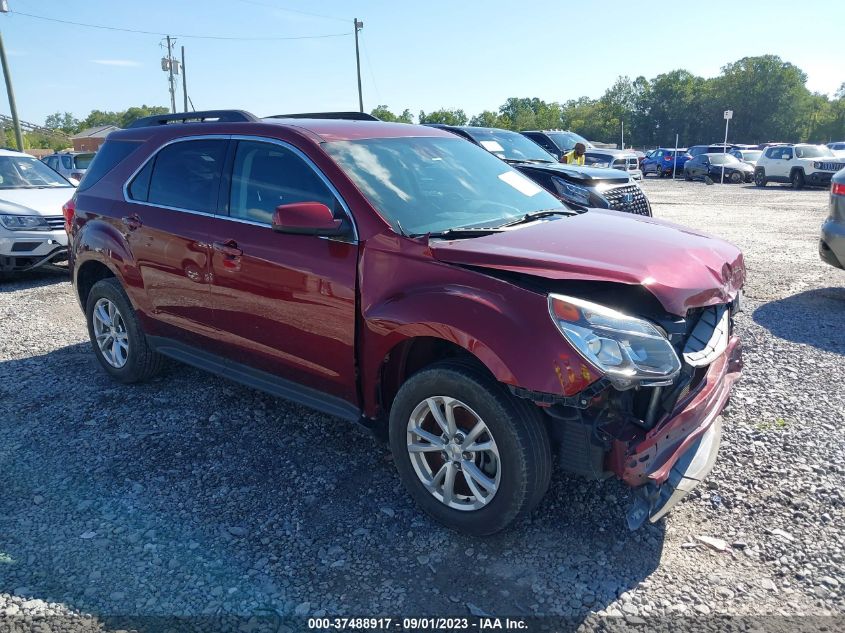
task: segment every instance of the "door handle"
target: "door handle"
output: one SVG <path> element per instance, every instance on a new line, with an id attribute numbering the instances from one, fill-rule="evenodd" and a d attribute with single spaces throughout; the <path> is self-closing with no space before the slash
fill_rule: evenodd
<path id="1" fill-rule="evenodd" d="M 128 230 L 133 231 L 141 227 L 143 224 L 140 217 L 136 213 L 129 216 L 125 216 L 121 218 L 122 223 L 126 226 Z"/>
<path id="2" fill-rule="evenodd" d="M 225 242 L 213 242 L 212 246 L 214 250 L 228 257 L 240 257 L 243 253 L 234 240 L 229 240 Z"/>

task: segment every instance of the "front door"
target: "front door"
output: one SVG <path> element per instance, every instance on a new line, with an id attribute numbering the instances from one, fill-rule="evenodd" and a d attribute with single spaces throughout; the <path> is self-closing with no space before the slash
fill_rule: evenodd
<path id="1" fill-rule="evenodd" d="M 212 292 L 220 350 L 231 359 L 357 404 L 354 358 L 355 349 L 357 245 L 354 239 L 327 239 L 315 236 L 274 233 L 271 224 L 274 209 L 280 205 L 304 201 L 325 203 L 340 217 L 346 211 L 324 178 L 304 155 L 287 144 L 254 140 L 241 140 L 233 147 L 225 213 L 217 216 L 210 226 Z"/>

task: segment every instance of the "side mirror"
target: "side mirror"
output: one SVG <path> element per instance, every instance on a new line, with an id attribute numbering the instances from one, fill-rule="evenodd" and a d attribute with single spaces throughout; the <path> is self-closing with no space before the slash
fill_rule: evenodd
<path id="1" fill-rule="evenodd" d="M 341 235 L 346 232 L 343 220 L 335 218 L 332 212 L 325 204 L 317 202 L 299 202 L 277 206 L 273 214 L 272 223 L 273 230 L 280 233 L 325 236 L 334 236 Z"/>

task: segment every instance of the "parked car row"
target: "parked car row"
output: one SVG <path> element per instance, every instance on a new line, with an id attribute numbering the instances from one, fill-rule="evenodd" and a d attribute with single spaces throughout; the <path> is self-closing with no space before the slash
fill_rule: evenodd
<path id="1" fill-rule="evenodd" d="M 740 250 L 724 241 L 650 218 L 598 209 L 582 213 L 561 202 L 564 173 L 590 173 L 594 178 L 620 177 L 637 189 L 626 172 L 559 165 L 495 130 L 453 130 L 316 115 L 309 118 L 257 118 L 240 110 L 149 117 L 109 136 L 65 210 L 74 288 L 87 322 L 93 352 L 104 371 L 120 383 L 140 382 L 154 376 L 166 356 L 386 433 L 401 481 L 420 508 L 447 526 L 473 535 L 492 534 L 532 511 L 546 493 L 554 465 L 593 480 L 615 475 L 637 491 L 626 518 L 631 529 L 662 517 L 709 473 L 719 450 L 723 408 L 741 371 L 741 345 L 733 330 L 746 272 Z M 549 189 L 526 175 L 534 169 Z"/>
<path id="2" fill-rule="evenodd" d="M 73 179 L 79 182 L 84 175 L 95 155 L 95 152 L 58 152 L 41 159 L 46 165 L 67 179 Z"/>
<path id="3" fill-rule="evenodd" d="M 650 216 L 651 212 L 650 204 L 642 189 L 631 179 L 636 175 L 642 176 L 637 167 L 636 158 L 619 157 L 608 150 L 588 150 L 584 167 L 560 163 L 556 157 L 522 134 L 502 129 L 471 126 L 453 126 L 441 124 L 427 124 L 427 126 L 444 130 L 461 137 L 483 148 L 511 165 L 565 203 L 579 209 L 602 208 Z M 590 156 L 604 156 L 602 165 L 591 164 Z M 634 161 L 627 162 L 619 169 L 611 168 L 616 160 Z"/>

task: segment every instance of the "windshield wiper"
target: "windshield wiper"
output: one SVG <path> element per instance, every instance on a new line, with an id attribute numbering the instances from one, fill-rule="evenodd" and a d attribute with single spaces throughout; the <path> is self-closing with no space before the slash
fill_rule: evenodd
<path id="1" fill-rule="evenodd" d="M 462 239 L 474 237 L 478 237 L 495 233 L 501 232 L 501 227 L 466 227 L 464 228 L 452 228 L 437 232 L 411 234 L 407 237 L 415 238 L 424 237 L 433 238 L 456 239 Z"/>
<path id="2" fill-rule="evenodd" d="M 571 216 L 580 214 L 576 211 L 565 208 L 556 209 L 544 210 L 526 214 L 520 218 L 511 222 L 501 225 L 501 228 L 509 227 L 530 222 L 544 217 L 548 217 L 558 215 Z"/>

